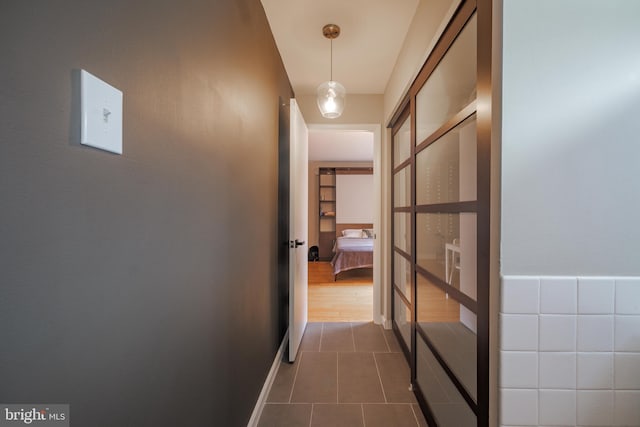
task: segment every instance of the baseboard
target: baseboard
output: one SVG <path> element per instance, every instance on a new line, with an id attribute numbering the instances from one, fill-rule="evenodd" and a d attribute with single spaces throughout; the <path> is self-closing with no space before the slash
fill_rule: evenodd
<path id="1" fill-rule="evenodd" d="M 381 323 L 384 329 L 388 329 L 386 330 L 392 329 L 392 320 L 388 319 L 384 316 L 382 316 L 382 321 Z"/>
<path id="2" fill-rule="evenodd" d="M 252 414 L 247 426 L 248 427 L 257 427 L 260 418 L 268 396 L 280 366 L 288 339 L 289 332 L 287 329 L 280 346 L 276 354 L 271 368 L 262 388 L 261 392 L 258 398 Z"/>

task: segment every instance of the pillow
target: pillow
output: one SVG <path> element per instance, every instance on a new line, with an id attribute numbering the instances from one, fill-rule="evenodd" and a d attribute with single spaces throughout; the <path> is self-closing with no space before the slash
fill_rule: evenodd
<path id="1" fill-rule="evenodd" d="M 362 238 L 363 236 L 363 231 L 360 229 L 346 229 L 342 231 L 343 237 L 358 238 Z"/>
<path id="2" fill-rule="evenodd" d="M 373 238 L 374 236 L 374 232 L 372 228 L 370 229 L 363 229 L 363 237 L 369 238 Z"/>

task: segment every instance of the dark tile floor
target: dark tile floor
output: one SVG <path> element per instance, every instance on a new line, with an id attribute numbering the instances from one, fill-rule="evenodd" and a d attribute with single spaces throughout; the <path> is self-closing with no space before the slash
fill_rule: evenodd
<path id="1" fill-rule="evenodd" d="M 296 362 L 292 364 L 285 362 L 281 364 L 259 422 L 259 427 L 423 427 L 427 424 L 409 387 L 409 368 L 393 332 L 372 323 L 309 323 L 306 330 Z"/>

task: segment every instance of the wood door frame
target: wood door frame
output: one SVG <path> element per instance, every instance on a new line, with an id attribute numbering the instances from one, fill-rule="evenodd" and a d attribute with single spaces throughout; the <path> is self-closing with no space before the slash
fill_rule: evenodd
<path id="1" fill-rule="evenodd" d="M 383 251 L 385 247 L 385 243 L 389 237 L 383 228 L 383 222 L 385 206 L 380 198 L 382 194 L 384 181 L 382 175 L 382 127 L 380 123 L 372 124 L 317 124 L 307 123 L 309 130 L 364 131 L 373 132 L 374 142 L 373 175 L 374 179 L 374 203 L 376 207 L 373 224 L 376 231 L 376 238 L 374 242 L 373 294 L 373 321 L 377 324 L 382 324 L 390 328 L 391 312 L 387 303 L 387 295 L 390 291 L 391 285 L 383 272 Z"/>

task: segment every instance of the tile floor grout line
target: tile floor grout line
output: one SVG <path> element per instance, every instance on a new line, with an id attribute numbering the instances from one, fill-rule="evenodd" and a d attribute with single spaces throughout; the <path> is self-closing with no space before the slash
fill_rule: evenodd
<path id="1" fill-rule="evenodd" d="M 384 389 L 384 385 L 382 381 L 375 352 L 372 352 L 373 357 L 376 368 L 376 372 L 377 372 L 383 394 L 384 400 L 385 402 L 383 403 L 389 403 L 387 399 L 386 394 Z"/>
<path id="2" fill-rule="evenodd" d="M 338 404 L 340 405 L 356 405 L 360 404 L 373 405 L 385 405 L 383 406 L 392 405 L 402 405 L 409 406 L 414 404 L 415 403 L 403 402 L 370 402 L 366 401 L 362 402 L 356 402 L 358 401 L 354 402 L 346 402 Z M 318 402 L 315 404 L 324 404 L 328 405 L 334 403 L 326 402 Z M 305 403 L 306 404 L 311 403 L 309 402 L 297 402 L 292 404 L 301 404 Z M 287 404 L 285 403 L 280 403 L 283 404 Z"/>
<path id="3" fill-rule="evenodd" d="M 348 402 L 340 403 L 339 398 L 339 357 L 340 351 L 329 351 L 335 353 L 336 361 L 336 405 L 338 406 L 359 404 L 361 406 L 362 426 L 366 427 L 366 412 L 363 405 L 381 405 L 388 408 L 391 405 L 410 405 L 416 426 L 420 427 L 421 419 L 418 414 L 419 408 L 414 402 L 389 402 L 381 376 L 380 363 L 377 359 L 378 353 L 384 356 L 385 353 L 391 355 L 389 342 L 391 338 L 386 336 L 382 330 L 383 335 L 388 351 L 363 351 L 362 354 L 371 353 L 373 357 L 376 368 L 376 372 L 383 394 L 384 402 L 367 402 L 363 401 L 357 402 Z M 300 356 L 297 360 L 292 385 L 288 402 L 273 402 L 274 405 L 287 405 L 292 406 L 299 405 L 310 405 L 311 409 L 309 427 L 313 426 L 313 415 L 315 411 L 315 406 L 327 404 L 332 405 L 330 401 L 325 403 L 317 402 L 313 402 L 313 398 L 308 402 L 299 402 L 293 403 L 292 399 L 297 383 L 297 378 L 299 374 L 300 366 L 304 357 L 311 357 L 304 353 L 313 352 L 320 353 L 321 344 L 324 338 L 324 331 L 325 323 L 321 323 L 320 342 L 318 348 L 313 351 L 301 351 Z M 356 350 L 355 345 L 355 332 L 353 328 L 353 322 L 346 322 L 351 329 L 352 342 L 354 351 Z M 383 360 L 388 359 L 383 356 Z"/>
<path id="4" fill-rule="evenodd" d="M 291 403 L 292 397 L 295 387 L 295 385 L 299 371 L 301 365 L 301 361 L 305 351 L 301 351 L 299 357 L 298 364 L 297 364 L 292 384 L 288 403 Z M 287 363 L 289 362 L 284 362 Z"/>
<path id="5" fill-rule="evenodd" d="M 275 405 L 273 406 L 280 405 L 303 405 L 310 404 L 307 402 L 296 402 L 292 403 L 286 402 L 266 402 L 265 405 Z"/>
<path id="6" fill-rule="evenodd" d="M 416 422 L 417 427 L 420 427 L 420 423 L 413 404 L 410 404 L 411 409 L 414 416 L 414 418 Z"/>
<path id="7" fill-rule="evenodd" d="M 392 405 L 400 405 L 409 406 L 414 405 L 414 403 L 406 402 L 387 402 L 389 403 L 381 402 L 368 402 L 364 401 L 366 402 L 359 402 L 343 403 L 346 404 L 355 404 L 376 405 L 385 405 L 383 406 Z M 300 402 L 296 403 L 300 405 Z M 281 404 L 285 404 L 287 403 L 283 403 Z"/>

